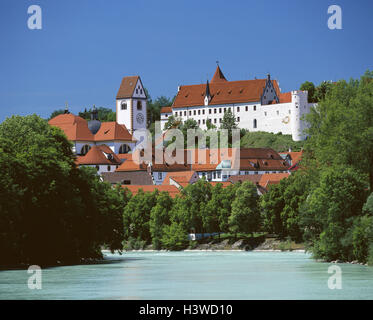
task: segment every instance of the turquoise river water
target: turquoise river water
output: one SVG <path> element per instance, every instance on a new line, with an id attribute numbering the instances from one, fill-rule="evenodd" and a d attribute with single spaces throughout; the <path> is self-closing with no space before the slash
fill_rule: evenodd
<path id="1" fill-rule="evenodd" d="M 105 262 L 98 264 L 54 267 L 42 269 L 42 290 L 30 290 L 27 285 L 30 274 L 25 270 L 10 270 L 0 271 L 0 299 L 166 299 L 320 299 L 373 299 L 373 267 L 347 264 L 338 264 L 342 272 L 342 289 L 328 289 L 328 267 L 333 264 L 315 262 L 308 254 L 297 252 L 194 252 L 127 252 L 122 255 L 105 253 Z"/>

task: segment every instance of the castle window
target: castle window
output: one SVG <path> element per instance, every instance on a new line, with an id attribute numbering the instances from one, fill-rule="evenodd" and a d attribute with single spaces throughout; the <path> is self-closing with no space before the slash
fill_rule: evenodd
<path id="1" fill-rule="evenodd" d="M 141 88 L 140 90 L 140 94 L 143 94 L 143 90 Z"/>
<path id="2" fill-rule="evenodd" d="M 219 121 L 220 124 L 222 122 L 222 118 L 220 118 Z"/>
<path id="3" fill-rule="evenodd" d="M 203 124 L 205 124 L 205 119 L 203 119 Z"/>
<path id="4" fill-rule="evenodd" d="M 205 110 L 202 110 L 202 114 L 204 115 L 205 114 Z"/>
<path id="5" fill-rule="evenodd" d="M 257 128 L 257 119 L 254 119 L 253 122 L 253 128 Z"/>
<path id="6" fill-rule="evenodd" d="M 193 115 L 196 115 L 196 110 L 194 110 L 193 113 Z"/>
<path id="7" fill-rule="evenodd" d="M 193 115 L 192 114 L 190 110 L 189 112 L 189 116 Z"/>
<path id="8" fill-rule="evenodd" d="M 256 111 L 256 105 L 254 105 L 253 108 L 254 111 Z"/>
<path id="9" fill-rule="evenodd" d="M 240 122 L 240 117 L 237 117 L 237 122 Z"/>
<path id="10" fill-rule="evenodd" d="M 125 154 L 129 152 L 130 151 L 130 147 L 126 144 L 122 144 L 119 149 L 119 154 Z"/>
<path id="11" fill-rule="evenodd" d="M 107 171 L 111 171 L 111 166 L 109 164 L 107 167 Z"/>
<path id="12" fill-rule="evenodd" d="M 212 112 L 212 109 L 209 109 L 209 114 L 213 113 Z"/>
<path id="13" fill-rule="evenodd" d="M 177 112 L 175 112 L 175 117 L 177 117 Z"/>
<path id="14" fill-rule="evenodd" d="M 162 172 L 158 172 L 158 180 L 161 180 L 162 178 Z"/>
<path id="15" fill-rule="evenodd" d="M 123 101 L 121 104 L 121 110 L 127 110 L 127 103 Z"/>
<path id="16" fill-rule="evenodd" d="M 219 108 L 219 113 L 222 113 L 222 108 Z"/>
<path id="17" fill-rule="evenodd" d="M 86 155 L 90 149 L 91 147 L 88 145 L 84 145 L 81 150 L 81 155 Z"/>
<path id="18" fill-rule="evenodd" d="M 184 110 L 184 116 L 188 115 L 187 114 L 186 110 L 185 112 Z"/>
<path id="19" fill-rule="evenodd" d="M 136 94 L 138 94 L 138 89 L 136 89 Z"/>
<path id="20" fill-rule="evenodd" d="M 200 110 L 198 110 L 198 115 L 200 115 Z"/>
<path id="21" fill-rule="evenodd" d="M 137 101 L 137 110 L 142 110 L 142 105 L 141 101 Z"/>
<path id="22" fill-rule="evenodd" d="M 217 113 L 217 109 L 214 109 L 214 113 L 216 114 Z"/>
<path id="23" fill-rule="evenodd" d="M 240 107 L 237 107 L 237 112 L 240 112 Z"/>
<path id="24" fill-rule="evenodd" d="M 246 113 L 248 110 L 248 106 L 246 106 L 245 109 Z M 255 107 L 255 106 L 254 105 L 254 107 Z"/>
<path id="25" fill-rule="evenodd" d="M 200 124 L 200 120 L 198 120 L 198 124 Z"/>
<path id="26" fill-rule="evenodd" d="M 218 122 L 217 121 L 216 117 L 214 120 L 214 123 Z"/>

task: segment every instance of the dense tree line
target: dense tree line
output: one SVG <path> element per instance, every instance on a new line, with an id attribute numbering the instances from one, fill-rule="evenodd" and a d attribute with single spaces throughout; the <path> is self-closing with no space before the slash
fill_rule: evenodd
<path id="1" fill-rule="evenodd" d="M 298 173 L 270 188 L 269 192 L 261 199 L 261 206 L 265 214 L 264 224 L 267 231 L 276 233 L 283 237 L 289 237 L 296 240 L 304 239 L 308 248 L 315 257 L 329 261 L 334 260 L 369 262 L 373 264 L 373 126 L 373 72 L 366 72 L 359 80 L 341 81 L 332 84 L 324 83 L 323 96 L 318 99 L 318 104 L 307 117 L 311 127 L 307 130 L 309 137 L 305 144 L 305 155 L 302 161 L 302 168 Z"/>
<path id="2" fill-rule="evenodd" d="M 70 143 L 60 129 L 49 126 L 46 120 L 33 115 L 28 117 L 14 116 L 5 120 L 0 127 L 0 265 L 21 264 L 53 264 L 59 262 L 77 262 L 84 258 L 96 258 L 101 256 L 100 248 L 104 245 L 113 250 L 120 249 L 123 236 L 123 225 L 122 216 L 124 192 L 100 181 L 94 170 L 76 168 Z"/>
<path id="3" fill-rule="evenodd" d="M 188 233 L 192 232 L 199 233 L 211 233 L 215 232 L 236 234 L 240 233 L 251 234 L 261 230 L 261 224 L 262 220 L 259 208 L 259 198 L 256 187 L 250 182 L 239 183 L 223 188 L 221 183 L 213 187 L 202 178 L 194 184 L 188 186 L 181 191 L 181 195 L 173 199 L 165 192 L 144 193 L 141 189 L 132 197 L 129 191 L 125 192 L 131 198 L 124 210 L 125 243 L 128 248 L 140 249 L 152 243 L 154 249 L 161 249 L 178 250 L 188 246 Z"/>

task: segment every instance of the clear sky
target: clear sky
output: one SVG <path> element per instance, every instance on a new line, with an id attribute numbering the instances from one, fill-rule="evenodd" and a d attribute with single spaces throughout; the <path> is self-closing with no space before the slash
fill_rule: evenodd
<path id="1" fill-rule="evenodd" d="M 273 78 L 278 79 L 283 92 L 298 89 L 301 83 L 308 80 L 317 84 L 324 80 L 357 78 L 368 69 L 373 69 L 373 0 L 334 1 L 276 0 L 215 1 L 205 0 L 159 0 L 155 1 L 101 0 L 0 0 L 0 121 L 13 114 L 25 115 L 35 113 L 47 118 L 53 110 L 64 107 L 65 101 L 69 103 L 71 111 L 75 113 L 93 105 L 114 108 L 116 95 L 122 77 L 128 75 L 140 75 L 152 98 L 163 95 L 171 97 L 176 94 L 178 85 L 201 83 L 212 77 L 218 59 L 222 70 L 228 80 L 263 78 L 269 71 Z M 27 7 L 34 4 L 42 8 L 42 30 L 30 30 L 27 26 Z M 336 4 L 342 7 L 342 30 L 330 30 L 327 25 L 328 17 L 328 5 Z"/>

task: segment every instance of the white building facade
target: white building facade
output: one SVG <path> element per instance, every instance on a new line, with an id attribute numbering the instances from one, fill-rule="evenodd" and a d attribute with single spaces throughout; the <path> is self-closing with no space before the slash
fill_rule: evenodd
<path id="1" fill-rule="evenodd" d="M 202 130 L 206 130 L 208 120 L 216 127 L 219 128 L 223 120 L 224 113 L 230 110 L 233 114 L 238 127 L 253 131 L 260 131 L 292 135 L 294 141 L 305 140 L 304 130 L 308 124 L 303 120 L 303 116 L 308 113 L 314 104 L 308 102 L 308 91 L 293 91 L 286 93 L 281 93 L 277 81 L 271 79 L 269 75 L 266 79 L 261 79 L 238 81 L 227 81 L 218 66 L 214 76 L 210 83 L 199 85 L 180 86 L 173 105 L 162 109 L 161 114 L 161 125 L 163 129 L 170 116 L 183 122 L 189 119 L 194 119 Z"/>

